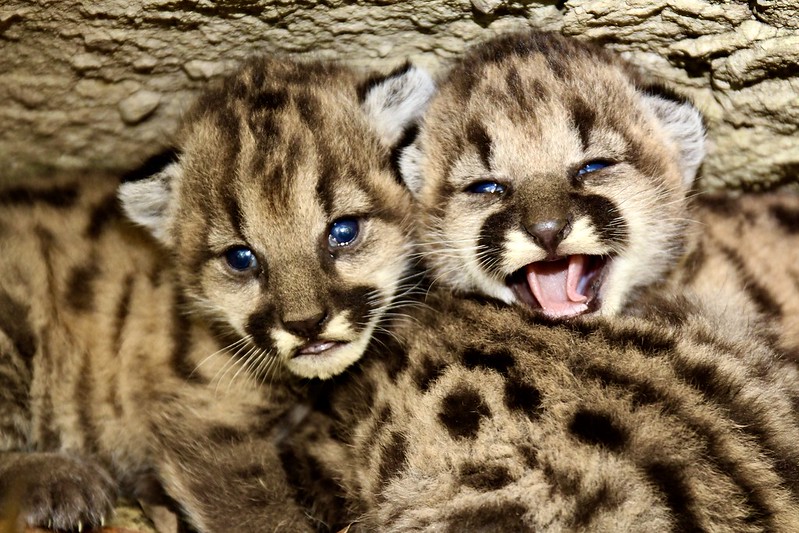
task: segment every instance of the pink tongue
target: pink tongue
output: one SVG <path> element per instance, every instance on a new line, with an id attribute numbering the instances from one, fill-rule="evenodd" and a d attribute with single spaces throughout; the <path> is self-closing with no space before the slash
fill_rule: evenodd
<path id="1" fill-rule="evenodd" d="M 587 310 L 587 303 L 588 297 L 578 291 L 577 287 L 584 270 L 586 259 L 584 255 L 573 255 L 565 259 L 554 261 L 533 263 L 527 266 L 526 274 L 530 289 L 546 315 L 555 318 L 575 316 Z"/>

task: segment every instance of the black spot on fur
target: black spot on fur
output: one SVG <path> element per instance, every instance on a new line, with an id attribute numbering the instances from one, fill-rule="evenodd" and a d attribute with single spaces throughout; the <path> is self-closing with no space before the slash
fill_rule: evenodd
<path id="1" fill-rule="evenodd" d="M 232 444 L 237 443 L 243 440 L 245 436 L 245 433 L 238 429 L 228 425 L 219 424 L 212 427 L 207 430 L 206 437 L 212 442 L 217 443 Z"/>
<path id="2" fill-rule="evenodd" d="M 427 392 L 431 384 L 442 374 L 446 367 L 446 365 L 442 363 L 433 361 L 430 357 L 424 357 L 421 363 L 414 373 L 414 381 L 419 389 L 423 392 Z"/>
<path id="3" fill-rule="evenodd" d="M 467 385 L 461 385 L 454 389 L 443 399 L 441 409 L 438 416 L 439 420 L 448 431 L 451 437 L 456 439 L 467 438 L 473 438 L 477 436 L 482 418 L 490 416 L 490 411 L 479 393 Z"/>
<path id="4" fill-rule="evenodd" d="M 272 111 L 279 110 L 285 107 L 288 101 L 288 96 L 285 90 L 279 90 L 273 91 L 268 90 L 258 92 L 250 98 L 251 110 L 256 111 L 265 110 Z"/>
<path id="5" fill-rule="evenodd" d="M 297 110 L 298 110 L 301 120 L 309 127 L 315 128 L 320 126 L 320 121 L 324 119 L 320 109 L 321 105 L 317 97 L 308 91 L 302 91 L 293 96 Z"/>
<path id="6" fill-rule="evenodd" d="M 486 169 L 490 171 L 491 167 L 490 163 L 492 148 L 492 140 L 482 124 L 476 121 L 471 121 L 466 127 L 466 133 L 468 142 L 472 144 L 477 150 L 481 160 Z"/>
<path id="7" fill-rule="evenodd" d="M 658 404 L 661 409 L 665 411 L 669 410 L 672 403 L 671 399 L 664 392 L 660 390 L 653 384 L 643 378 L 634 377 L 630 375 L 618 372 L 609 368 L 602 367 L 598 367 L 590 365 L 582 369 L 579 372 L 589 377 L 596 379 L 601 383 L 603 387 L 613 386 L 625 391 L 630 391 L 633 396 L 633 405 L 640 406 Z"/>
<path id="8" fill-rule="evenodd" d="M 482 368 L 496 371 L 502 375 L 506 375 L 509 369 L 514 366 L 515 362 L 512 354 L 509 349 L 502 348 L 492 351 L 485 351 L 472 345 L 463 352 L 462 359 L 465 366 L 470 369 L 478 368 Z"/>
<path id="9" fill-rule="evenodd" d="M 603 446 L 613 451 L 619 451 L 624 447 L 628 439 L 627 431 L 616 423 L 608 414 L 586 408 L 582 408 L 575 413 L 569 426 L 569 431 L 582 442 L 593 445 Z"/>
<path id="10" fill-rule="evenodd" d="M 121 346 L 122 336 L 129 312 L 134 282 L 134 277 L 128 274 L 123 283 L 123 289 L 120 297 L 117 303 L 114 319 L 113 347 L 113 356 L 118 355 Z"/>
<path id="11" fill-rule="evenodd" d="M 569 109 L 573 125 L 577 128 L 584 152 L 588 149 L 590 142 L 590 137 L 596 121 L 596 112 L 581 98 L 574 98 L 571 102 L 570 109 Z"/>
<path id="12" fill-rule="evenodd" d="M 500 489 L 511 483 L 513 479 L 508 469 L 502 466 L 471 463 L 466 463 L 460 467 L 460 481 L 465 485 L 481 491 L 487 492 Z"/>
<path id="13" fill-rule="evenodd" d="M 751 299 L 759 311 L 767 317 L 779 318 L 781 314 L 781 307 L 771 294 L 747 268 L 745 260 L 738 251 L 724 245 L 719 244 L 720 249 L 737 271 L 741 279 L 744 290 Z"/>
<path id="14" fill-rule="evenodd" d="M 497 533 L 530 531 L 530 525 L 525 523 L 524 516 L 527 508 L 516 502 L 504 502 L 487 502 L 482 505 L 475 505 L 457 513 L 450 519 L 450 526 L 447 531 L 451 533 L 459 533 L 466 532 Z"/>
<path id="15" fill-rule="evenodd" d="M 513 411 L 521 411 L 533 420 L 540 417 L 541 412 L 542 396 L 538 388 L 516 379 L 508 379 L 505 384 L 504 400 L 509 409 Z"/>
<path id="16" fill-rule="evenodd" d="M 167 149 L 150 157 L 143 163 L 136 168 L 122 175 L 122 182 L 136 181 L 150 178 L 163 170 L 169 165 L 178 161 L 179 153 L 174 149 Z"/>
<path id="17" fill-rule="evenodd" d="M 791 209 L 785 206 L 775 205 L 770 208 L 770 214 L 786 232 L 793 234 L 799 233 L 799 210 L 795 209 Z"/>
<path id="18" fill-rule="evenodd" d="M 77 185 L 72 184 L 68 185 L 45 188 L 14 187 L 0 190 L 0 205 L 11 206 L 31 206 L 37 204 L 41 204 L 56 208 L 70 208 L 77 202 L 78 196 L 78 189 Z"/>
<path id="19" fill-rule="evenodd" d="M 407 439 L 403 434 L 396 432 L 391 434 L 391 438 L 389 442 L 385 447 L 382 454 L 379 470 L 380 487 L 384 488 L 390 479 L 398 474 L 404 468 L 407 452 Z"/>
<path id="20" fill-rule="evenodd" d="M 73 268 L 69 275 L 66 287 L 66 291 L 65 298 L 68 305 L 73 309 L 80 312 L 87 312 L 93 310 L 94 306 L 94 283 L 100 272 L 97 262 L 97 258 L 92 257 L 87 264 Z"/>
<path id="21" fill-rule="evenodd" d="M 0 290 L 0 327 L 5 335 L 9 338 L 27 367 L 30 368 L 32 361 L 37 349 L 37 341 L 29 320 L 29 307 L 11 297 L 7 292 Z"/>
<path id="22" fill-rule="evenodd" d="M 596 195 L 580 195 L 573 198 L 577 212 L 588 216 L 603 243 L 617 247 L 625 246 L 629 237 L 627 224 L 614 202 L 604 196 Z"/>

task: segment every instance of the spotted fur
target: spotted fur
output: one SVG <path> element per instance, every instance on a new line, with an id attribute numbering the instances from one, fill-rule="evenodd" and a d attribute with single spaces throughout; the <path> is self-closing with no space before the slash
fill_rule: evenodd
<path id="1" fill-rule="evenodd" d="M 358 359 L 401 295 L 410 260 L 408 217 L 410 198 L 392 167 L 398 132 L 418 118 L 433 88 L 429 78 L 407 64 L 388 75 L 366 77 L 336 64 L 256 58 L 205 92 L 188 112 L 177 137 L 178 153 L 157 160 L 158 172 L 132 176 L 118 190 L 118 180 L 88 176 L 4 185 L 0 192 L 0 460 L 0 507 L 11 522 L 67 530 L 101 524 L 119 492 L 141 500 L 173 500 L 198 531 L 310 530 L 304 512 L 294 503 L 274 444 L 299 420 L 310 393 L 307 378 L 333 376 Z M 332 225 L 343 219 L 357 221 L 357 235 L 343 245 L 329 240 Z M 246 269 L 235 269 L 229 254 L 245 248 Z"/>
<path id="2" fill-rule="evenodd" d="M 413 310 L 408 325 L 396 329 L 390 351 L 370 354 L 353 371 L 335 380 L 324 405 L 320 405 L 284 456 L 310 467 L 292 476 L 320 519 L 336 530 L 351 521 L 349 531 L 712 531 L 716 532 L 795 531 L 799 524 L 799 418 L 797 414 L 799 375 L 795 366 L 772 351 L 758 324 L 743 316 L 725 316 L 722 306 L 704 305 L 689 295 L 651 302 L 642 317 L 586 318 L 556 323 L 526 309 L 491 300 L 456 299 L 434 290 L 425 307 Z"/>
<path id="3" fill-rule="evenodd" d="M 759 312 L 782 322 L 783 348 L 795 351 L 799 340 L 794 302 L 799 301 L 799 239 L 791 221 L 799 206 L 797 195 L 752 196 L 739 200 L 701 195 L 692 201 L 696 173 L 704 153 L 704 128 L 699 113 L 689 101 L 652 82 L 606 48 L 553 34 L 531 32 L 503 36 L 479 45 L 453 64 L 427 114 L 416 142 L 403 156 L 402 169 L 419 202 L 420 240 L 437 282 L 461 292 L 482 294 L 542 311 L 551 317 L 566 318 L 581 314 L 613 315 L 632 311 L 653 286 L 655 291 L 687 285 L 707 298 L 727 298 L 735 312 Z"/>

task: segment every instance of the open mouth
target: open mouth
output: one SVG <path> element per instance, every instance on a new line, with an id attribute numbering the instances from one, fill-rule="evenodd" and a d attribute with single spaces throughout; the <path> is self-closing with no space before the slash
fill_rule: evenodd
<path id="1" fill-rule="evenodd" d="M 605 256 L 583 255 L 579 254 L 531 263 L 523 267 L 509 276 L 506 282 L 519 299 L 534 309 L 539 309 L 546 315 L 552 318 L 566 318 L 576 316 L 595 309 L 599 303 L 597 297 L 610 259 Z"/>
<path id="2" fill-rule="evenodd" d="M 292 357 L 295 358 L 305 356 L 327 356 L 338 348 L 347 343 L 343 342 L 324 340 L 318 341 L 310 342 L 298 348 Z"/>

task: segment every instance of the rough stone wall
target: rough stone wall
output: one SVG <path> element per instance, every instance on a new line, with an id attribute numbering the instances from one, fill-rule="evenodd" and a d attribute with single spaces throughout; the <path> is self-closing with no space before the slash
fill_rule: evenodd
<path id="1" fill-rule="evenodd" d="M 0 19 L 0 179 L 68 169 L 96 168 L 117 171 L 133 166 L 165 145 L 185 102 L 207 80 L 253 52 L 263 51 L 337 58 L 370 67 L 390 66 L 408 57 L 433 70 L 469 44 L 491 34 L 531 26 L 599 40 L 624 53 L 658 77 L 689 93 L 707 115 L 712 151 L 704 167 L 705 187 L 753 188 L 799 182 L 799 3 L 795 0 L 570 0 L 563 2 L 524 0 L 319 0 L 1 0 Z"/>

